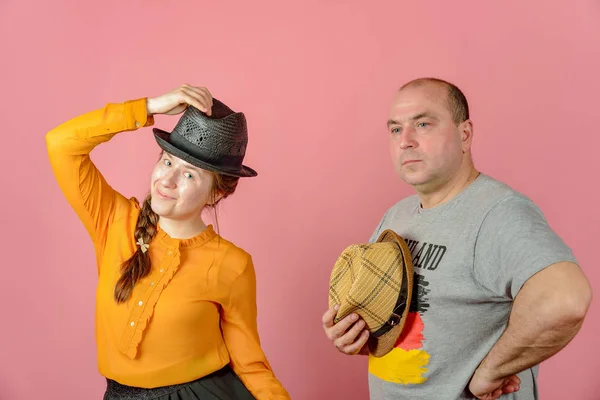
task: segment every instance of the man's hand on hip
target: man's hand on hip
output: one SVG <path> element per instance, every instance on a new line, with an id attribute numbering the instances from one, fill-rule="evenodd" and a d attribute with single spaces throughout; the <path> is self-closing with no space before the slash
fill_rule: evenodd
<path id="1" fill-rule="evenodd" d="M 492 400 L 497 399 L 502 395 L 517 392 L 520 388 L 520 380 L 517 375 L 514 375 L 504 378 L 495 379 L 486 375 L 482 370 L 478 369 L 473 376 L 469 385 L 469 389 L 476 398 L 482 400 Z"/>

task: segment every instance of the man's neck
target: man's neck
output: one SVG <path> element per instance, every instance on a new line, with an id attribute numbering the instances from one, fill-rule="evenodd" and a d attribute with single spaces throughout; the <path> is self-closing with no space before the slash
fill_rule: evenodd
<path id="1" fill-rule="evenodd" d="M 196 236 L 203 232 L 207 227 L 201 218 L 194 218 L 193 220 L 187 221 L 174 220 L 161 217 L 160 216 L 159 221 L 160 228 L 172 238 L 177 239 L 188 239 Z"/>
<path id="2" fill-rule="evenodd" d="M 422 208 L 427 209 L 438 206 L 452 199 L 472 183 L 480 174 L 471 163 L 470 167 L 463 172 L 458 174 L 444 184 L 441 185 L 437 188 L 429 192 L 418 192 Z"/>

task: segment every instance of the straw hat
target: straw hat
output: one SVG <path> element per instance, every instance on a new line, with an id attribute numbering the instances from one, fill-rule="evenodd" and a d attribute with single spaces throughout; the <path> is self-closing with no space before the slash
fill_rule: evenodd
<path id="1" fill-rule="evenodd" d="M 337 260 L 331 273 L 329 295 L 329 305 L 339 304 L 339 309 L 334 320 L 335 324 L 353 312 L 363 319 L 370 334 L 368 346 L 372 356 L 380 357 L 391 351 L 400 336 L 405 324 L 411 303 L 413 287 L 413 265 L 410 251 L 405 241 L 393 231 L 387 229 L 379 237 L 375 243 L 369 244 L 352 245 L 346 248 Z"/>
<path id="2" fill-rule="evenodd" d="M 193 106 L 188 106 L 171 133 L 158 128 L 153 129 L 156 141 L 163 150 L 191 164 L 203 169 L 235 177 L 256 177 L 258 172 L 243 164 L 248 141 L 247 122 L 244 114 L 240 112 L 235 112 L 218 100 L 213 98 L 212 116 L 208 116 Z"/>

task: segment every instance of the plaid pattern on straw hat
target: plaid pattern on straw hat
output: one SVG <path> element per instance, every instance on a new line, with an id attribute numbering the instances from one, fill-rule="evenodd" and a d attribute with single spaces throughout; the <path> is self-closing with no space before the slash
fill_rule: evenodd
<path id="1" fill-rule="evenodd" d="M 339 304 L 339 309 L 334 321 L 336 323 L 354 312 L 362 318 L 371 334 L 367 343 L 371 354 L 379 358 L 392 350 L 402 331 L 407 318 L 412 297 L 413 285 L 413 267 L 411 253 L 405 241 L 393 231 L 385 230 L 375 243 L 348 246 L 338 258 L 331 272 L 329 294 L 329 306 Z"/>

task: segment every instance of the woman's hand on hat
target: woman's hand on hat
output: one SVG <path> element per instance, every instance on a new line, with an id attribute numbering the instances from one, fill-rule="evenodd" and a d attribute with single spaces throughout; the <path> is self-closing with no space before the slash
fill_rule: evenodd
<path id="1" fill-rule="evenodd" d="M 167 93 L 156 97 L 147 98 L 147 112 L 148 116 L 159 114 L 176 115 L 182 112 L 190 105 L 211 116 L 212 111 L 213 99 L 212 95 L 208 89 L 204 87 L 199 87 L 183 84 L 182 86 Z"/>
<path id="2" fill-rule="evenodd" d="M 369 331 L 365 329 L 365 322 L 354 313 L 347 316 L 336 324 L 334 324 L 334 319 L 337 313 L 338 306 L 336 305 L 325 312 L 322 318 L 323 327 L 329 340 L 333 342 L 336 348 L 341 352 L 345 354 L 352 355 L 359 354 L 364 355 L 368 355 L 368 347 L 366 343 L 369 337 Z"/>

